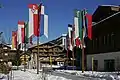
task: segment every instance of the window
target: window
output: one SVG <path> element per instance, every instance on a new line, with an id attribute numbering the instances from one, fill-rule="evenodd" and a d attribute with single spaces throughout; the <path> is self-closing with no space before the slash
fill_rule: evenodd
<path id="1" fill-rule="evenodd" d="M 104 44 L 104 36 L 102 36 L 101 39 L 101 48 L 103 48 Z"/>
<path id="2" fill-rule="evenodd" d="M 109 33 L 107 36 L 107 45 L 109 48 Z"/>
<path id="3" fill-rule="evenodd" d="M 115 39 L 115 36 L 113 32 L 111 35 L 111 45 L 114 49 L 115 45 L 114 43 Z"/>
<path id="4" fill-rule="evenodd" d="M 95 40 L 95 45 L 96 51 L 98 47 L 97 38 Z"/>
<path id="5" fill-rule="evenodd" d="M 97 45 L 97 50 L 99 50 L 99 38 L 95 39 L 98 41 L 96 41 Z"/>
<path id="6" fill-rule="evenodd" d="M 104 70 L 107 71 L 114 71 L 115 69 L 115 60 L 113 59 L 107 59 L 109 60 L 104 60 Z"/>
<path id="7" fill-rule="evenodd" d="M 109 43 L 108 41 L 110 47 L 111 45 L 111 35 L 110 34 L 108 35 Z"/>
<path id="8" fill-rule="evenodd" d="M 101 49 L 101 42 L 102 44 L 101 39 L 101 35 L 99 38 L 98 44 L 99 42 L 99 49 Z"/>
<path id="9" fill-rule="evenodd" d="M 103 36 L 104 43 L 103 43 L 105 46 L 105 42 L 106 38 L 107 37 Z"/>
<path id="10" fill-rule="evenodd" d="M 95 42 L 94 44 L 94 38 L 92 41 L 93 49 L 94 52 L 95 44 L 94 46 Z"/>

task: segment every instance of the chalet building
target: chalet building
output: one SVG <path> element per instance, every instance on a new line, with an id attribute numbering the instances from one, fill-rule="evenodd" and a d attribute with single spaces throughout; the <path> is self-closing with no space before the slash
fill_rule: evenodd
<path id="1" fill-rule="evenodd" d="M 53 65 L 64 65 L 64 63 L 66 60 L 66 53 L 65 53 L 63 48 L 62 45 L 62 37 L 60 37 L 56 39 L 45 43 L 39 45 L 39 63 L 43 65 L 48 64 L 50 64 L 50 58 L 51 56 L 51 61 Z M 30 65 L 34 65 L 30 68 L 36 67 L 37 63 L 36 64 L 37 60 L 37 51 L 38 47 L 36 46 L 32 47 L 31 47 L 27 50 L 31 51 L 31 56 Z"/>
<path id="2" fill-rule="evenodd" d="M 93 38 L 92 40 L 88 40 L 88 38 L 86 42 L 87 48 L 86 46 L 86 51 L 87 57 L 86 55 L 87 60 L 86 67 L 87 65 L 87 70 L 92 70 L 92 56 L 93 58 L 93 62 L 94 70 L 96 71 L 100 70 L 98 71 L 115 71 L 120 70 L 120 6 L 104 5 L 100 6 L 98 6 L 98 7 L 94 13 L 93 16 Z"/>
<path id="3" fill-rule="evenodd" d="M 17 50 L 12 50 L 10 46 L 6 44 L 2 44 L 1 42 L 0 47 L 0 64 L 4 62 L 8 63 L 6 62 L 12 62 L 13 65 L 15 65 L 15 63 L 16 59 L 20 57 L 21 56 L 17 54 Z M 22 52 L 23 51 L 19 51 L 20 55 Z"/>

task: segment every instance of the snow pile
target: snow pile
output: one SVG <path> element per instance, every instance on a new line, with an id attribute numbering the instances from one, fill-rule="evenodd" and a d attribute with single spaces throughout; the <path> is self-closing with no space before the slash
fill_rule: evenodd
<path id="1" fill-rule="evenodd" d="M 0 80 L 8 80 L 7 75 L 3 74 L 0 73 Z"/>
<path id="2" fill-rule="evenodd" d="M 118 72 L 97 72 L 93 71 L 95 72 L 89 71 L 84 71 L 84 73 L 81 72 L 83 71 L 70 70 L 57 70 L 57 71 L 70 74 L 73 75 L 75 75 L 87 77 L 99 78 L 103 80 L 103 79 L 112 80 L 120 80 L 120 75 L 117 75 Z"/>

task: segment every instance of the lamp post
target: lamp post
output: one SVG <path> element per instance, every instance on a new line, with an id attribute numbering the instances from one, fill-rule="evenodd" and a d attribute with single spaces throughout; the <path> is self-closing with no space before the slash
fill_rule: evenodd
<path id="1" fill-rule="evenodd" d="M 7 74 L 9 70 L 8 63 L 8 53 L 5 53 L 4 55 L 6 58 L 6 70 L 7 68 L 6 72 Z M 7 75 L 8 79 L 9 80 L 9 74 Z"/>
<path id="2" fill-rule="evenodd" d="M 3 72 L 3 59 L 0 59 L 0 60 L 2 67 L 2 74 Z"/>

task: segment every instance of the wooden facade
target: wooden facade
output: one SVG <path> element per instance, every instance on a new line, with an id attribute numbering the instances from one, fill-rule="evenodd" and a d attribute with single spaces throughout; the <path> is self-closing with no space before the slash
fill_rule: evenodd
<path id="1" fill-rule="evenodd" d="M 6 62 L 10 61 L 14 62 L 16 57 L 17 57 L 17 50 L 12 50 L 11 47 L 8 46 L 3 44 L 0 44 L 0 61 Z M 22 52 L 23 51 L 20 51 L 20 55 Z"/>
<path id="2" fill-rule="evenodd" d="M 42 63 L 48 63 L 49 65 L 50 61 L 50 57 L 51 55 L 52 63 L 56 65 L 58 61 L 59 62 L 65 62 L 66 58 L 66 53 L 64 53 L 63 49 L 64 48 L 59 45 L 56 45 L 56 42 L 54 45 L 51 41 L 40 45 L 39 46 L 39 61 Z M 33 56 L 34 61 L 35 59 L 35 55 L 37 52 L 37 46 L 35 46 L 31 48 L 28 49 L 32 52 Z"/>

